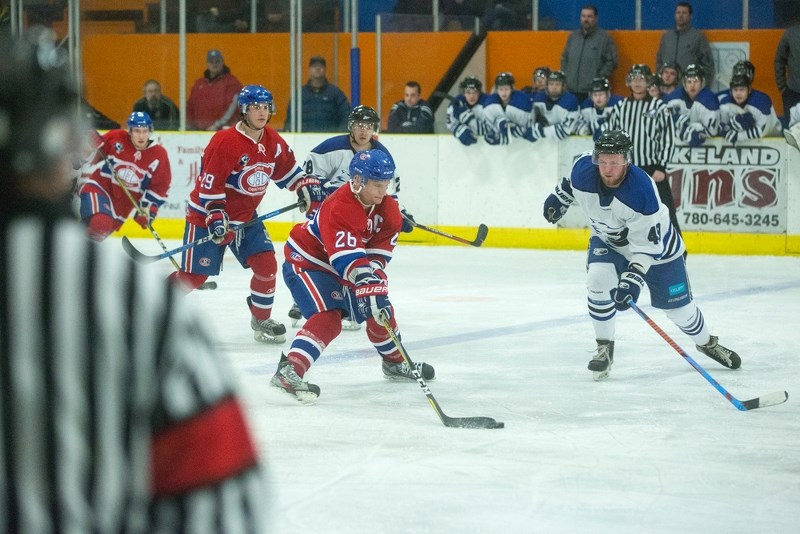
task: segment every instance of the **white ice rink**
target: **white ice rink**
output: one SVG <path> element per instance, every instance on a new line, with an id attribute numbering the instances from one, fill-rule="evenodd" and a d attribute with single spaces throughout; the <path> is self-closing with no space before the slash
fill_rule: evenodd
<path id="1" fill-rule="evenodd" d="M 305 406 L 269 386 L 269 379 L 294 332 L 286 315 L 291 303 L 288 291 L 279 279 L 274 317 L 286 322 L 290 337 L 283 346 L 261 345 L 253 340 L 245 301 L 250 277 L 229 253 L 216 291 L 197 291 L 188 296 L 216 330 L 221 349 L 236 370 L 268 472 L 270 532 L 285 533 L 795 533 L 800 528 L 800 258 L 689 255 L 688 267 L 695 299 L 720 341 L 741 354 L 743 368 L 731 372 L 698 353 L 691 341 L 642 295 L 641 307 L 731 394 L 742 400 L 782 390 L 790 392 L 787 404 L 740 413 L 632 310 L 618 314 L 615 363 L 609 380 L 595 383 L 586 367 L 595 343 L 585 304 L 584 253 L 461 247 L 421 247 L 400 244 L 389 268 L 390 292 L 405 345 L 413 359 L 435 365 L 437 378 L 428 385 L 448 416 L 489 416 L 506 423 L 503 430 L 469 430 L 443 427 L 417 383 L 399 383 L 383 379 L 379 358 L 363 332 L 342 332 L 305 377 L 322 388 L 316 406 Z M 148 254 L 161 252 L 152 240 L 133 241 Z M 166 260 L 154 268 L 168 270 Z"/>

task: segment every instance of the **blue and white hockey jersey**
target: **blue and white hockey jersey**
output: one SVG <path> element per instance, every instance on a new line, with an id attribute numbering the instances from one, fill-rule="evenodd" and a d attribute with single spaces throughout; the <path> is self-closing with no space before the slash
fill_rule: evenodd
<path id="1" fill-rule="evenodd" d="M 350 180 L 349 166 L 356 152 L 351 145 L 349 133 L 329 138 L 310 151 L 302 167 L 306 173 L 317 177 L 328 195 Z M 400 189 L 400 178 L 396 168 L 392 182 L 392 196 L 396 199 Z M 394 164 L 393 159 L 387 148 L 377 140 L 372 139 L 370 149 L 378 149 L 385 153 Z"/>
<path id="2" fill-rule="evenodd" d="M 574 197 L 589 221 L 592 236 L 596 236 L 610 247 L 624 256 L 629 262 L 641 265 L 646 273 L 651 265 L 669 262 L 684 253 L 685 247 L 683 240 L 670 221 L 668 208 L 660 201 L 655 183 L 647 173 L 635 165 L 630 165 L 625 178 L 617 188 L 608 188 L 603 184 L 598 167 L 592 163 L 591 153 L 586 153 L 578 158 L 572 168 L 569 179 Z"/>
<path id="3" fill-rule="evenodd" d="M 531 125 L 531 104 L 529 95 L 515 89 L 511 94 L 507 104 L 503 104 L 497 93 L 489 94 L 485 100 L 484 107 L 484 113 L 486 129 L 483 135 L 489 144 L 507 144 L 510 136 L 522 137 Z"/>
<path id="4" fill-rule="evenodd" d="M 540 137 L 562 139 L 573 133 L 580 116 L 577 97 L 568 91 L 553 101 L 544 91 L 530 95 L 534 115 L 533 120 L 539 127 L 537 133 L 541 133 Z"/>
<path id="5" fill-rule="evenodd" d="M 761 91 L 752 90 L 744 105 L 740 106 L 734 100 L 729 90 L 720 93 L 720 134 L 724 135 L 728 141 L 734 144 L 744 139 L 754 139 L 777 136 L 781 136 L 781 125 L 769 96 Z"/>
<path id="6" fill-rule="evenodd" d="M 486 101 L 489 95 L 481 93 L 476 104 L 470 107 L 465 97 L 461 94 L 455 97 L 448 107 L 447 112 L 447 128 L 456 138 L 460 138 L 465 130 L 469 130 L 475 139 L 482 136 L 486 129 L 486 122 L 485 107 Z"/>
<path id="7" fill-rule="evenodd" d="M 694 100 L 691 100 L 683 87 L 678 88 L 661 98 L 669 108 L 674 120 L 677 138 L 684 143 L 691 143 L 693 132 L 698 132 L 705 137 L 718 136 L 720 119 L 719 101 L 714 93 L 707 86 L 701 89 Z"/>
<path id="8" fill-rule="evenodd" d="M 591 97 L 587 97 L 580 106 L 579 117 L 573 128 L 573 132 L 578 135 L 592 135 L 603 128 L 600 127 L 605 123 L 615 106 L 623 101 L 623 97 L 616 95 L 610 95 L 609 99 L 606 105 L 602 110 L 597 110 Z"/>

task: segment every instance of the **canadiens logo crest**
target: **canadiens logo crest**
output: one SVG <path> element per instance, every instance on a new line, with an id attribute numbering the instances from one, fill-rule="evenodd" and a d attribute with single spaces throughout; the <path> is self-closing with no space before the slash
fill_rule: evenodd
<path id="1" fill-rule="evenodd" d="M 331 294 L 331 298 L 335 299 L 333 300 L 341 301 L 343 300 L 343 296 L 341 292 L 337 291 L 332 291 Z"/>
<path id="2" fill-rule="evenodd" d="M 114 149 L 116 153 L 120 153 L 122 152 L 124 148 L 121 142 L 115 142 L 114 145 Z"/>
<path id="3" fill-rule="evenodd" d="M 243 169 L 239 176 L 239 188 L 245 194 L 255 196 L 263 193 L 266 189 L 269 183 L 275 167 L 274 163 L 260 163 L 251 167 L 247 167 Z"/>
<path id="4" fill-rule="evenodd" d="M 299 253 L 295 252 L 291 252 L 290 255 L 291 259 L 296 261 L 300 261 L 302 260 L 302 256 Z"/>
<path id="5" fill-rule="evenodd" d="M 203 257 L 199 259 L 199 264 L 204 267 L 206 267 L 210 266 L 211 262 L 211 260 L 210 259 L 206 257 Z"/>

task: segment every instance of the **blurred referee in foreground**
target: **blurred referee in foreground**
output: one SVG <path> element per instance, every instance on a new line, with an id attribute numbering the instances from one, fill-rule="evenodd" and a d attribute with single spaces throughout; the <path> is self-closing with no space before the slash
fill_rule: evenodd
<path id="1" fill-rule="evenodd" d="M 49 33 L 37 29 L 16 42 L 0 34 L 0 342 L 0 533 L 51 533 L 263 532 L 265 498 L 262 472 L 228 369 L 223 366 L 203 326 L 186 308 L 173 289 L 129 261 L 117 248 L 93 244 L 85 236 L 85 229 L 69 214 L 70 153 L 78 149 L 80 127 L 74 121 L 77 99 Z"/>

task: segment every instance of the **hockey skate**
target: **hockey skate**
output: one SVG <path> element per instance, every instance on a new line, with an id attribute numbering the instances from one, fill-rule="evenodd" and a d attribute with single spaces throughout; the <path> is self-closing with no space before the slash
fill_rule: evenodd
<path id="1" fill-rule="evenodd" d="M 597 340 L 597 348 L 595 354 L 588 364 L 588 369 L 593 372 L 593 380 L 598 381 L 605 379 L 609 376 L 613 361 L 614 345 L 614 341 L 604 340 Z"/>
<path id="2" fill-rule="evenodd" d="M 270 381 L 271 385 L 284 391 L 292 395 L 299 401 L 305 404 L 313 404 L 320 395 L 320 388 L 316 385 L 302 380 L 284 354 L 282 354 L 277 371 Z"/>
<path id="3" fill-rule="evenodd" d="M 353 320 L 343 319 L 342 322 L 342 329 L 345 330 L 352 331 L 356 331 L 361 329 L 361 325 L 357 322 Z"/>
<path id="4" fill-rule="evenodd" d="M 725 347 L 718 343 L 718 337 L 711 335 L 709 342 L 705 345 L 696 345 L 697 349 L 704 354 L 724 366 L 731 369 L 738 369 L 741 364 L 741 359 L 737 353 Z"/>
<path id="5" fill-rule="evenodd" d="M 386 378 L 400 380 L 400 379 L 411 380 L 416 380 L 411 369 L 405 361 L 395 363 L 383 360 L 382 365 L 383 372 Z M 435 379 L 435 371 L 432 366 L 423 362 L 415 362 L 414 365 L 416 369 L 422 376 L 424 380 L 428 381 Z"/>
<path id="6" fill-rule="evenodd" d="M 271 318 L 263 320 L 259 320 L 251 315 L 251 320 L 250 324 L 251 328 L 254 332 L 254 339 L 260 343 L 276 344 L 283 343 L 286 339 L 285 335 L 286 329 L 284 325 Z M 248 307 L 252 309 L 250 296 L 247 300 Z"/>

